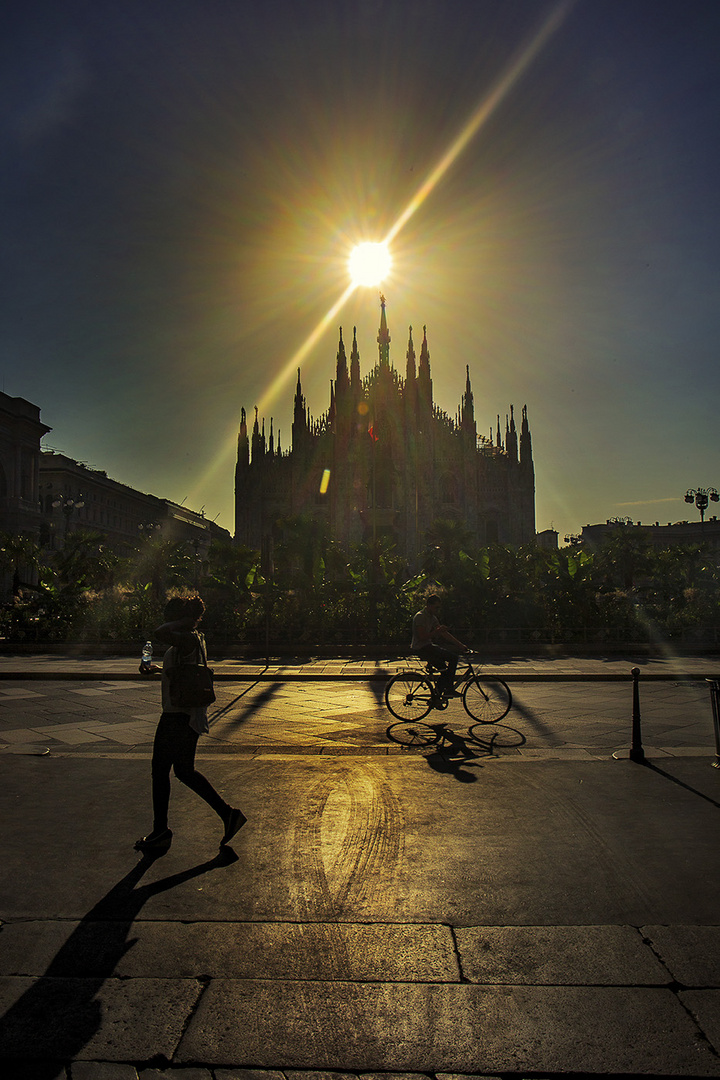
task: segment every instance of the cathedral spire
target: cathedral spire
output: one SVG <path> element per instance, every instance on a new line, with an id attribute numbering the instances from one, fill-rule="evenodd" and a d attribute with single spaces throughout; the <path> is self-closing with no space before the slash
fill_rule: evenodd
<path id="1" fill-rule="evenodd" d="M 518 444 L 516 427 L 514 417 L 514 407 L 511 403 L 510 411 L 509 425 L 506 436 L 506 447 L 508 455 L 515 463 L 518 459 Z"/>
<path id="2" fill-rule="evenodd" d="M 238 466 L 242 465 L 247 466 L 249 462 L 249 443 L 247 429 L 246 411 L 241 407 L 241 417 L 238 438 L 238 453 L 237 462 Z"/>
<path id="3" fill-rule="evenodd" d="M 305 419 L 305 403 L 301 386 L 301 372 L 299 367 L 294 403 L 294 418 L 296 421 Z"/>
<path id="4" fill-rule="evenodd" d="M 530 431 L 527 416 L 527 406 L 524 405 L 522 411 L 522 417 L 520 441 L 520 463 L 530 469 L 533 469 L 532 456 L 532 448 Z"/>
<path id="5" fill-rule="evenodd" d="M 349 380 L 345 348 L 342 335 L 342 327 L 340 327 L 339 335 L 339 343 L 337 357 L 336 380 L 336 392 L 338 397 L 342 397 L 349 388 Z"/>
<path id="6" fill-rule="evenodd" d="M 408 347 L 406 355 L 407 364 L 406 365 L 406 379 L 407 383 L 414 382 L 416 375 L 415 353 L 412 335 L 412 325 L 409 328 L 409 336 Z"/>
<path id="7" fill-rule="evenodd" d="M 292 450 L 300 450 L 305 444 L 305 437 L 308 432 L 308 418 L 301 386 L 300 370 L 298 367 L 298 376 L 294 402 L 294 410 L 292 428 Z"/>
<path id="8" fill-rule="evenodd" d="M 469 364 L 466 367 L 466 388 L 465 393 L 462 399 L 461 420 L 461 424 L 463 431 L 472 436 L 476 441 L 477 432 L 474 414 L 474 399 L 471 387 L 469 371 Z"/>
<path id="9" fill-rule="evenodd" d="M 429 361 L 430 357 L 427 340 L 427 335 L 426 326 L 423 326 L 423 338 L 419 363 L 418 374 L 418 398 L 420 406 L 428 413 L 432 411 L 433 399 L 433 392 Z"/>
<path id="10" fill-rule="evenodd" d="M 406 420 L 406 434 L 409 438 L 416 426 L 417 381 L 414 344 L 412 334 L 412 325 L 409 329 L 408 349 L 406 355 L 406 374 L 404 390 L 404 396 Z"/>
<path id="11" fill-rule="evenodd" d="M 351 387 L 354 393 L 359 393 L 360 389 L 360 382 L 359 351 L 357 343 L 357 332 L 356 327 L 353 327 L 353 341 L 350 359 L 350 379 Z"/>
<path id="12" fill-rule="evenodd" d="M 255 405 L 255 416 L 252 433 L 251 448 L 251 463 L 255 465 L 259 464 L 264 451 L 264 419 L 263 422 L 263 431 L 261 436 L 259 424 L 258 407 Z"/>
<path id="13" fill-rule="evenodd" d="M 381 307 L 381 318 L 379 331 L 377 339 L 379 347 L 379 358 L 380 368 L 389 367 L 389 347 L 391 339 L 388 330 L 385 307 L 386 305 L 386 300 L 383 294 L 380 295 Z"/>

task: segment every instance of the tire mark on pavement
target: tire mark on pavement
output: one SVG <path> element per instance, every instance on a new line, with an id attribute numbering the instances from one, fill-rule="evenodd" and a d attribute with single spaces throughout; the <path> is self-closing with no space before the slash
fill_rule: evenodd
<path id="1" fill-rule="evenodd" d="M 367 901 L 372 901 L 375 918 L 378 904 L 385 897 L 389 910 L 392 903 L 392 892 L 387 885 L 397 874 L 404 848 L 403 817 L 398 800 L 388 782 L 378 777 L 372 766 L 368 765 L 340 766 L 311 787 L 307 794 L 307 805 L 294 826 L 291 840 L 294 852 L 295 878 L 298 884 L 299 917 L 308 920 L 337 918 L 352 913 L 356 915 Z"/>

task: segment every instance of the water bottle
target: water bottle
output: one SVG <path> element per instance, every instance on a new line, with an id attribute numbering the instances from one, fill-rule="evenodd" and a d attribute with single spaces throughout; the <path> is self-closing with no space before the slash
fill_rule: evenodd
<path id="1" fill-rule="evenodd" d="M 150 671 L 152 662 L 153 650 L 152 642 L 148 640 L 143 647 L 142 651 L 141 666 L 141 670 L 146 671 Z"/>

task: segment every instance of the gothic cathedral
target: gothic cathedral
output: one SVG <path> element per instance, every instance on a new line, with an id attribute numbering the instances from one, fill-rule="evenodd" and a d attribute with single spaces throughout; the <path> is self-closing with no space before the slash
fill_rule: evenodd
<path id="1" fill-rule="evenodd" d="M 310 417 L 301 388 L 300 370 L 295 394 L 291 449 L 284 453 L 275 442 L 271 423 L 268 441 L 256 414 L 251 435 L 242 409 L 235 482 L 235 542 L 260 549 L 264 537 L 280 535 L 283 520 L 306 515 L 324 522 L 331 538 L 344 545 L 387 537 L 410 559 L 426 545 L 426 531 L 440 518 L 460 521 L 476 536 L 478 543 L 524 544 L 535 540 L 535 493 L 531 438 L 525 407 L 518 438 L 512 405 L 502 441 L 499 415 L 495 436 L 478 436 L 468 367 L 465 391 L 454 421 L 434 404 L 426 328 L 417 365 L 411 327 L 404 380 L 391 364 L 385 298 L 381 297 L 378 363 L 366 377 L 361 379 L 359 347 L 354 333 L 349 368 L 341 329 L 335 382 L 331 382 L 329 411 L 316 421 Z"/>

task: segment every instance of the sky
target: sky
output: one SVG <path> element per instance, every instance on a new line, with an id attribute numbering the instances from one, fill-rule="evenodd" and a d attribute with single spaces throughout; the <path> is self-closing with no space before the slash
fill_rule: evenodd
<path id="1" fill-rule="evenodd" d="M 426 325 L 436 404 L 454 417 L 469 369 L 480 433 L 527 405 L 536 464 L 536 527 L 576 535 L 583 525 L 617 517 L 664 523 L 699 516 L 683 502 L 687 488 L 720 486 L 717 417 L 720 327 L 720 4 L 715 0 L 91 0 L 6 0 L 0 49 L 0 368 L 4 393 L 33 401 L 52 430 L 43 443 L 136 488 L 189 505 L 233 532 L 234 466 L 241 407 L 252 418 L 256 404 L 288 450 L 298 365 L 309 410 L 317 418 L 327 411 L 341 325 L 348 343 L 356 325 L 362 376 L 377 363 L 378 288 L 348 289 L 347 260 L 355 243 L 391 236 L 392 272 L 384 283 L 393 365 L 403 374 L 410 324 L 417 348 Z"/>

